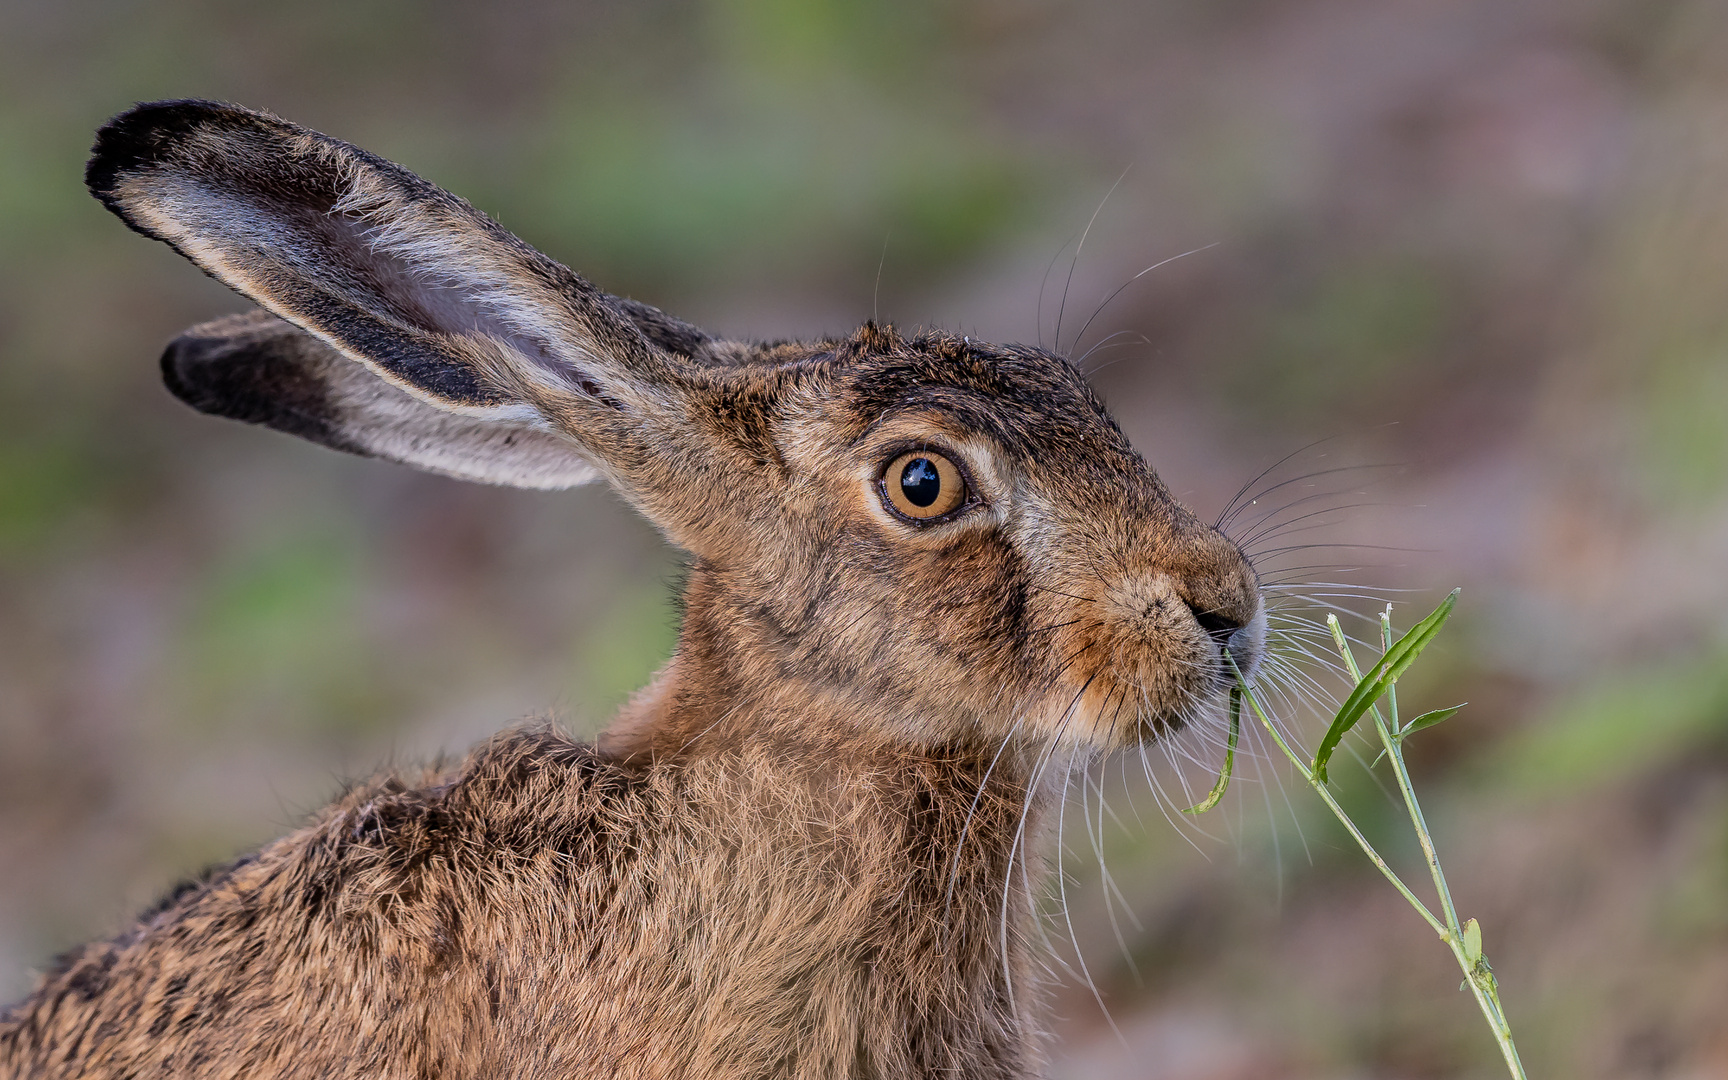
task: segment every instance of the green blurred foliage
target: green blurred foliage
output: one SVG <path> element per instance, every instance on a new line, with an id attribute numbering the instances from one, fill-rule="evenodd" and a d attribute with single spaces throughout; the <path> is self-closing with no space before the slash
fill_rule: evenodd
<path id="1" fill-rule="evenodd" d="M 1446 345 L 1446 334 L 1459 318 L 1454 290 L 1435 265 L 1408 260 L 1386 264 L 1346 265 L 1329 270 L 1269 311 L 1265 325 L 1248 347 L 1255 361 L 1232 370 L 1231 397 L 1258 404 L 1263 414 L 1288 421 L 1292 416 L 1334 416 L 1363 411 L 1427 365 L 1433 365 Z"/>
<path id="2" fill-rule="evenodd" d="M 1728 400 L 1728 339 L 1717 339 L 1673 355 L 1658 358 L 1652 364 L 1643 402 L 1641 456 L 1650 491 L 1669 507 L 1712 507 L 1728 486 L 1728 419 L 1723 406 Z"/>
<path id="3" fill-rule="evenodd" d="M 666 578 L 649 578 L 627 582 L 578 639 L 573 668 L 575 680 L 570 697 L 581 717 L 603 718 L 610 715 L 632 694 L 647 684 L 650 677 L 671 655 L 677 640 L 678 626 Z"/>
<path id="4" fill-rule="evenodd" d="M 0 442 L 0 550 L 15 557 L 48 543 L 77 513 L 92 511 L 101 498 L 103 470 L 95 458 L 93 441 L 68 433 L 54 439 L 41 437 Z"/>
<path id="5" fill-rule="evenodd" d="M 209 570 L 194 593 L 177 644 L 178 691 L 187 703 L 179 712 L 182 722 L 204 737 L 257 738 L 256 727 L 270 732 L 270 737 L 355 738 L 388 716 L 387 706 L 400 704 L 379 693 L 376 650 L 368 639 L 362 607 L 365 569 L 357 544 L 350 538 L 319 531 L 271 537 L 256 550 L 237 552 Z"/>
<path id="6" fill-rule="evenodd" d="M 1666 883 L 1653 910 L 1648 930 L 1669 946 L 1684 948 L 1706 946 L 1728 940 L 1728 905 L 1723 902 L 1728 895 L 1728 805 L 1720 805 L 1703 820 L 1697 844 L 1675 878 Z"/>
<path id="7" fill-rule="evenodd" d="M 885 234 L 897 233 L 896 258 L 917 280 L 952 268 L 1031 216 L 1040 178 L 1036 162 L 981 124 L 944 73 L 939 6 L 726 0 L 704 5 L 694 19 L 700 57 L 670 80 L 657 73 L 633 78 L 603 67 L 580 70 L 546 105 L 545 134 L 515 196 L 526 218 L 561 248 L 582 252 L 595 273 L 630 284 L 699 287 L 717 273 L 768 282 L 827 247 L 816 264 L 829 283 L 857 283 Z"/>
<path id="8" fill-rule="evenodd" d="M 1713 649 L 1697 656 L 1664 657 L 1596 679 L 1566 695 L 1485 752 L 1479 765 L 1484 785 L 1535 800 L 1578 795 L 1619 784 L 1713 744 L 1722 747 L 1728 740 L 1728 652 Z"/>

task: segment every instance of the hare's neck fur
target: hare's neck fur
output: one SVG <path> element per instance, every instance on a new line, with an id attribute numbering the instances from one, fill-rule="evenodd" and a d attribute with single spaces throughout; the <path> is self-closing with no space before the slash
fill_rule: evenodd
<path id="1" fill-rule="evenodd" d="M 602 752 L 638 763 L 711 755 L 747 744 L 783 743 L 817 755 L 810 762 L 820 767 L 844 756 L 877 763 L 916 754 L 965 731 L 974 742 L 986 742 L 978 716 L 922 711 L 907 703 L 916 698 L 893 680 L 893 665 L 880 665 L 867 655 L 834 655 L 838 650 L 816 630 L 800 625 L 799 612 L 817 606 L 817 599 L 780 589 L 773 597 L 752 598 L 737 575 L 721 581 L 722 573 L 700 563 L 691 569 L 683 596 L 684 614 L 676 654 L 648 686 L 636 695 L 598 740 Z M 977 748 L 988 757 L 996 757 L 1000 744 Z"/>
<path id="2" fill-rule="evenodd" d="M 667 1025 L 702 1033 L 689 1074 L 849 1076 L 1023 1076 L 1037 1072 L 1040 1038 L 1034 1017 L 1037 993 L 1025 937 L 1032 930 L 1026 885 L 1016 866 L 1036 842 L 1045 798 L 1029 798 L 1020 761 L 997 764 L 967 748 L 894 755 L 830 739 L 807 746 L 777 739 L 733 744 L 651 767 L 678 794 L 649 877 L 658 887 L 643 915 L 665 931 L 645 935 L 639 975 L 674 971 L 693 994 L 657 992 L 628 1007 L 673 1013 Z"/>
<path id="3" fill-rule="evenodd" d="M 818 686 L 742 680 L 737 672 L 773 670 L 761 657 L 739 657 L 740 639 L 710 632 L 708 608 L 688 610 L 677 656 L 599 740 L 600 751 L 675 791 L 655 843 L 668 861 L 642 917 L 664 930 L 642 936 L 641 972 L 673 972 L 695 995 L 658 990 L 627 1007 L 679 1015 L 666 1023 L 704 1033 L 694 1052 L 721 1055 L 690 1075 L 728 1074 L 748 1056 L 739 1074 L 1024 1076 L 1039 1072 L 1038 990 L 1027 935 L 1033 931 L 1030 891 L 1040 877 L 1041 828 L 1057 794 L 1062 763 L 1041 762 L 1035 748 L 977 740 L 922 747 L 892 736 L 892 725 L 855 709 L 842 715 Z"/>

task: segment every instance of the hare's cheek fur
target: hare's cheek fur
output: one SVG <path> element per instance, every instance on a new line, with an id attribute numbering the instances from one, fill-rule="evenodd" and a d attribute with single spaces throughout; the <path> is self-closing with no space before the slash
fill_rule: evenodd
<path id="1" fill-rule="evenodd" d="M 1180 723 L 1187 713 L 1205 702 L 1221 683 L 1218 644 L 1198 626 L 1172 578 L 1164 573 L 1139 572 L 1112 583 L 1099 602 L 1099 627 L 1093 632 L 1112 679 L 1135 709 L 1123 711 L 1131 718 L 1160 728 Z M 1136 728 L 1124 729 L 1115 717 L 1099 717 L 1111 722 L 1111 729 L 1097 733 L 1105 741 L 1116 741 L 1136 734 Z"/>
<path id="2" fill-rule="evenodd" d="M 1216 712 L 1232 679 L 1224 650 L 1250 677 L 1258 664 L 1265 631 L 1255 574 L 1236 546 L 1175 503 L 1149 473 L 1124 477 L 1114 488 L 1053 470 L 1050 476 L 1034 476 L 1015 513 L 1015 542 L 1038 571 L 1031 581 L 1040 610 L 1036 625 L 1058 628 L 1043 638 L 1030 634 L 1027 644 L 1047 650 L 1048 689 L 1041 711 L 1044 737 L 1108 750 L 1153 738 Z"/>

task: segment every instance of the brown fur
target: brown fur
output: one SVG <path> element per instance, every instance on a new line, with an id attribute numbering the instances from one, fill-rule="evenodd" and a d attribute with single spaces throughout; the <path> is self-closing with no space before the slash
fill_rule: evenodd
<path id="1" fill-rule="evenodd" d="M 847 339 L 762 346 L 717 341 L 650 307 L 603 294 L 446 193 L 358 149 L 259 113 L 204 102 L 144 105 L 104 128 L 88 171 L 92 191 L 134 228 L 163 240 L 270 311 L 190 330 L 163 357 L 170 389 L 201 409 L 271 426 L 336 447 L 491 482 L 560 487 L 601 474 L 692 556 L 676 655 L 592 748 L 541 729 L 498 736 L 456 768 L 358 786 L 298 831 L 175 895 L 121 937 L 68 956 L 0 1026 L 0 1073 L 9 1076 L 1024 1077 L 1040 1073 L 1043 1057 L 1027 864 L 1069 764 L 1215 715 L 1228 650 L 1251 671 L 1264 634 L 1255 576 L 1234 545 L 1181 508 L 1133 450 L 1071 363 L 1042 351 L 868 325 Z M 897 517 L 881 496 L 883 464 L 908 450 L 942 452 L 964 472 L 971 499 L 951 519 L 920 526 Z"/>

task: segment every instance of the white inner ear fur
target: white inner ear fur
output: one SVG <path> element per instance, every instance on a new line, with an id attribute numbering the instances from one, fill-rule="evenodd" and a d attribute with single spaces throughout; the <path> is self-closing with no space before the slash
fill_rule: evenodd
<path id="1" fill-rule="evenodd" d="M 315 334 L 345 355 L 373 367 L 365 357 L 301 321 L 256 274 L 258 252 L 300 280 L 357 305 L 382 322 L 412 332 L 487 341 L 521 362 L 507 362 L 510 374 L 561 394 L 604 395 L 649 408 L 664 404 L 589 348 L 586 325 L 558 292 L 543 281 L 532 250 L 484 228 L 480 212 L 432 201 L 409 202 L 391 181 L 359 166 L 348 169 L 349 190 L 326 212 L 310 207 L 294 207 L 208 185 L 183 173 L 163 169 L 140 173 L 123 181 L 125 202 L 139 221 L 225 281 L 284 318 Z M 484 413 L 492 411 L 440 401 L 378 367 L 374 372 L 414 396 L 445 409 Z"/>
<path id="2" fill-rule="evenodd" d="M 374 455 L 460 479 L 532 489 L 559 490 L 589 482 L 598 476 L 594 466 L 582 457 L 571 441 L 548 424 L 531 406 L 520 404 L 452 411 L 431 406 L 375 376 L 359 365 L 342 359 L 332 364 L 331 388 L 337 414 L 333 421 L 350 441 Z"/>
<path id="3" fill-rule="evenodd" d="M 481 334 L 503 343 L 528 362 L 524 374 L 552 390 L 592 393 L 590 382 L 611 366 L 586 345 L 575 315 L 562 298 L 535 279 L 535 268 L 525 265 L 525 254 L 439 203 L 406 203 L 388 180 L 362 168 L 354 168 L 348 190 L 331 208 L 325 219 L 334 229 L 347 234 L 350 249 L 374 271 L 381 289 L 394 293 L 393 299 L 429 316 L 434 325 L 423 328 L 452 334 Z M 606 386 L 608 391 L 627 391 L 627 387 Z"/>
<path id="4" fill-rule="evenodd" d="M 425 402 L 373 374 L 370 369 L 306 335 L 303 347 L 278 354 L 281 362 L 291 362 L 323 388 L 324 411 L 318 417 L 337 437 L 338 446 L 461 479 L 535 489 L 563 489 L 591 481 L 597 472 L 573 441 L 527 404 L 517 403 L 455 410 Z M 254 315 L 231 316 L 188 331 L 189 336 L 219 339 L 272 331 Z M 295 334 L 289 327 L 277 324 L 280 333 Z"/>

